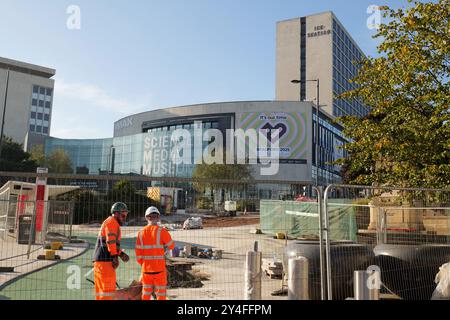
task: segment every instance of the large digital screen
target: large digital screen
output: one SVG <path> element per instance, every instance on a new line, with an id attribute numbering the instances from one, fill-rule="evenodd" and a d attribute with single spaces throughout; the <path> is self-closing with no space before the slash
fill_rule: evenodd
<path id="1" fill-rule="evenodd" d="M 302 160 L 307 159 L 308 145 L 308 118 L 306 112 L 244 112 L 236 115 L 236 128 L 246 130 L 250 129 L 261 130 L 273 130 L 280 129 L 279 152 L 280 159 L 295 160 Z"/>

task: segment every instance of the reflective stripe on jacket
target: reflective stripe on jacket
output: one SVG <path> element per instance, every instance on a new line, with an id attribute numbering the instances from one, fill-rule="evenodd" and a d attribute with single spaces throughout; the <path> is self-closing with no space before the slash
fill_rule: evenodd
<path id="1" fill-rule="evenodd" d="M 112 256 L 120 254 L 121 251 L 120 246 L 121 234 L 120 225 L 114 217 L 110 216 L 103 223 L 99 232 L 97 240 L 93 258 L 94 261 L 112 261 Z"/>
<path id="2" fill-rule="evenodd" d="M 165 270 L 165 251 L 168 249 L 173 250 L 175 246 L 173 241 L 168 231 L 162 227 L 152 225 L 148 225 L 139 232 L 136 239 L 136 245 L 135 249 L 137 262 L 142 266 L 142 272 L 160 272 Z"/>

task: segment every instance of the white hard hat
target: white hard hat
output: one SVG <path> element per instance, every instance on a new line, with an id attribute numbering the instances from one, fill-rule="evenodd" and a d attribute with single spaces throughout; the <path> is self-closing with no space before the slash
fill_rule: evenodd
<path id="1" fill-rule="evenodd" d="M 148 208 L 145 213 L 145 217 L 147 217 L 151 215 L 152 214 L 156 214 L 160 215 L 160 213 L 158 209 L 156 207 L 152 206 Z"/>

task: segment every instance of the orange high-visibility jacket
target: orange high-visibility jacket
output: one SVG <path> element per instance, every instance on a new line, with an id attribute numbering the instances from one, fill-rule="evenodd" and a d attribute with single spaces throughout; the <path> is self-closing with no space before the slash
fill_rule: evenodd
<path id="1" fill-rule="evenodd" d="M 103 223 L 101 227 L 100 231 L 98 235 L 96 246 L 94 253 L 94 261 L 112 261 L 112 256 L 120 254 L 122 250 L 120 248 L 121 233 L 120 226 L 116 219 L 110 215 Z"/>
<path id="2" fill-rule="evenodd" d="M 166 270 L 165 265 L 165 250 L 168 249 L 173 250 L 175 246 L 173 241 L 168 231 L 163 227 L 152 225 L 148 225 L 139 232 L 136 241 L 136 245 L 135 249 L 137 261 L 142 267 L 142 272 L 161 272 Z"/>

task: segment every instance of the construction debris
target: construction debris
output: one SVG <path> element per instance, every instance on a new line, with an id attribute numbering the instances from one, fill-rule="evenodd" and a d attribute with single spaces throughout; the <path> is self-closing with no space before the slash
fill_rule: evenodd
<path id="1" fill-rule="evenodd" d="M 271 293 L 272 296 L 288 296 L 288 290 L 287 288 L 283 288 L 283 289 L 276 290 Z"/>
<path id="2" fill-rule="evenodd" d="M 191 267 L 196 263 L 175 261 L 169 260 L 166 266 L 168 273 L 168 283 L 170 288 L 198 288 L 203 286 L 202 280 L 208 280 L 208 277 L 204 276 L 199 276 Z"/>
<path id="3" fill-rule="evenodd" d="M 205 249 L 203 250 L 198 252 L 198 256 L 199 258 L 212 259 L 213 257 L 213 250 L 211 249 Z"/>
<path id="4" fill-rule="evenodd" d="M 167 264 L 168 278 L 168 282 L 169 288 L 198 288 L 203 286 L 202 280 L 209 280 L 208 276 L 196 270 L 192 270 L 192 267 L 195 263 L 184 262 L 169 260 Z M 114 292 L 113 300 L 141 300 L 142 292 L 142 283 L 134 280 L 129 287 L 118 290 Z"/>
<path id="5" fill-rule="evenodd" d="M 262 233 L 261 229 L 260 229 L 254 228 L 256 229 L 251 229 L 249 233 L 254 234 L 262 234 Z"/>
<path id="6" fill-rule="evenodd" d="M 271 279 L 282 279 L 283 275 L 283 269 L 282 262 L 281 260 L 271 259 L 262 259 L 262 269 L 265 274 Z"/>
<path id="7" fill-rule="evenodd" d="M 214 250 L 213 253 L 213 259 L 222 259 L 222 257 L 223 251 L 221 250 Z"/>
<path id="8" fill-rule="evenodd" d="M 171 252 L 171 257 L 179 257 L 181 252 L 180 248 L 175 246 L 173 250 Z"/>
<path id="9" fill-rule="evenodd" d="M 196 246 L 192 246 L 188 243 L 184 248 L 184 249 L 179 252 L 179 257 L 184 258 L 195 258 L 210 259 L 217 260 L 222 258 L 222 255 L 223 251 L 221 250 L 214 250 L 213 252 L 212 248 L 200 248 Z"/>
<path id="10" fill-rule="evenodd" d="M 200 217 L 191 217 L 184 221 L 183 225 L 183 229 L 187 230 L 192 229 L 203 229 L 202 218 Z"/>
<path id="11" fill-rule="evenodd" d="M 183 229 L 183 225 L 174 223 L 170 223 L 172 224 L 161 224 L 161 226 L 162 226 L 168 230 L 169 231 L 173 231 Z"/>
<path id="12" fill-rule="evenodd" d="M 198 247 L 194 246 L 192 246 L 191 249 L 191 256 L 195 256 L 194 257 L 198 256 Z"/>

